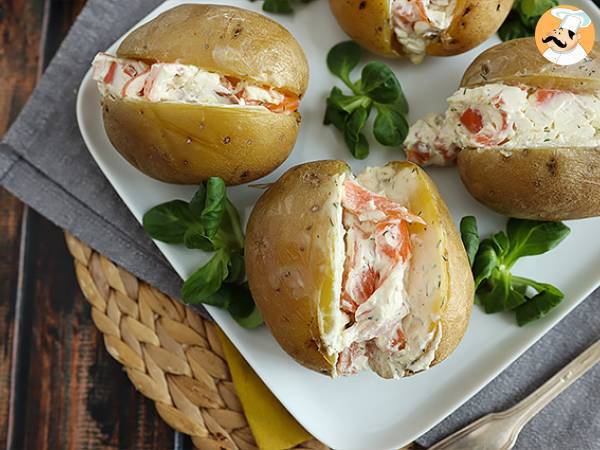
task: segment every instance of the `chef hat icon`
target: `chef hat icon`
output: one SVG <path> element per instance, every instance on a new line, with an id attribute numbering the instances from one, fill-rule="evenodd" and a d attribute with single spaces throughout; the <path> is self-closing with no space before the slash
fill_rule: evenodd
<path id="1" fill-rule="evenodd" d="M 591 19 L 584 11 L 580 10 L 573 10 L 565 8 L 554 8 L 551 10 L 551 14 L 556 17 L 561 19 L 560 28 L 564 29 L 569 30 L 575 33 L 581 28 L 588 27 L 591 23 Z"/>

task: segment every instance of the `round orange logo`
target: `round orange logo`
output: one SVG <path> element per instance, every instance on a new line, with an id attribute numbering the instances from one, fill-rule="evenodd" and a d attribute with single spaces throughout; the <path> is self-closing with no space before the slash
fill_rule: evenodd
<path id="1" fill-rule="evenodd" d="M 586 12 L 579 8 L 568 5 L 560 5 L 545 12 L 537 23 L 535 33 L 535 40 L 538 50 L 549 61 L 561 65 L 568 65 L 575 64 L 583 60 L 592 49 L 595 39 L 595 32 L 594 25 Z"/>

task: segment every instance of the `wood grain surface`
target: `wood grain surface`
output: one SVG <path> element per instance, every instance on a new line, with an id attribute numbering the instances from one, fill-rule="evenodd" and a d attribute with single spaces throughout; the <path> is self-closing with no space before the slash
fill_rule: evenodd
<path id="1" fill-rule="evenodd" d="M 185 448 L 190 445 L 175 434 L 158 416 L 152 403 L 136 392 L 118 364 L 105 351 L 100 335 L 90 319 L 89 306 L 84 300 L 75 279 L 72 259 L 66 248 L 62 231 L 31 210 L 0 188 L 0 447 L 13 450 L 30 449 L 154 449 Z M 38 79 L 85 2 L 81 0 L 0 0 L 0 136 L 5 132 L 24 104 Z"/>

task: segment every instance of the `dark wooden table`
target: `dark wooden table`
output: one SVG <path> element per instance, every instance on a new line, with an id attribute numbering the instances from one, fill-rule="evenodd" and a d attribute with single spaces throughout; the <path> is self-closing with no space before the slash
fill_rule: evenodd
<path id="1" fill-rule="evenodd" d="M 62 231 L 0 188 L 0 449 L 117 449 L 163 449 L 188 447 L 158 416 L 152 403 L 136 392 L 119 365 L 105 351 L 100 335 L 91 321 L 89 308 L 80 291 L 74 275 L 72 259 L 66 247 Z M 0 136 L 6 131 L 26 101 L 41 74 L 86 0 L 0 0 Z"/>

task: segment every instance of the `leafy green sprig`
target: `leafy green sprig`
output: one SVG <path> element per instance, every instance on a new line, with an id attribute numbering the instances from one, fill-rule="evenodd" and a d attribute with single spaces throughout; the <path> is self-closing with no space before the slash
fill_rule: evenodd
<path id="1" fill-rule="evenodd" d="M 277 14 L 292 14 L 294 11 L 293 4 L 297 2 L 304 3 L 309 3 L 314 0 L 264 0 L 262 9 L 266 12 Z M 256 1 L 252 0 L 250 1 Z"/>
<path id="2" fill-rule="evenodd" d="M 228 198 L 224 181 L 216 176 L 201 185 L 190 202 L 175 200 L 157 205 L 145 213 L 143 219 L 144 230 L 154 239 L 171 244 L 182 244 L 189 249 L 197 249 L 212 253 L 211 259 L 204 265 L 198 268 L 183 284 L 181 293 L 184 302 L 193 304 L 204 303 L 227 310 L 240 325 L 247 328 L 253 328 L 262 324 L 262 318 L 254 303 L 245 279 L 244 258 L 244 236 L 238 212 Z"/>
<path id="3" fill-rule="evenodd" d="M 361 48 L 352 40 L 336 44 L 327 54 L 327 64 L 330 71 L 341 79 L 351 91 L 351 95 L 346 95 L 339 87 L 333 87 L 327 100 L 327 106 L 324 121 L 326 125 L 332 124 L 343 133 L 344 139 L 352 155 L 358 159 L 365 159 L 369 153 L 369 145 L 362 131 L 372 110 L 376 109 L 377 113 L 373 126 L 373 133 L 376 140 L 384 146 L 401 146 L 408 132 L 408 124 L 405 116 L 408 112 L 408 105 L 399 82 L 391 69 L 383 63 L 375 61 L 367 64 L 363 67 L 360 79 L 354 82 L 350 79 L 351 72 L 359 64 L 362 54 Z"/>
<path id="4" fill-rule="evenodd" d="M 541 16 L 548 10 L 558 5 L 558 0 L 515 0 L 512 8 L 508 16 L 497 32 L 502 41 L 506 41 L 518 38 L 533 36 L 535 32 L 536 25 Z"/>
<path id="5" fill-rule="evenodd" d="M 518 259 L 522 257 L 543 254 L 554 248 L 570 233 L 570 229 L 561 222 L 547 222 L 512 218 L 507 221 L 506 232 L 501 231 L 486 239 L 480 241 L 476 220 L 472 215 L 462 218 L 460 225 L 461 236 L 472 268 L 476 290 L 476 302 L 483 306 L 486 313 L 494 313 L 504 311 L 514 311 L 518 325 L 521 326 L 545 316 L 563 300 L 564 295 L 557 287 L 512 274 L 511 269 Z"/>

